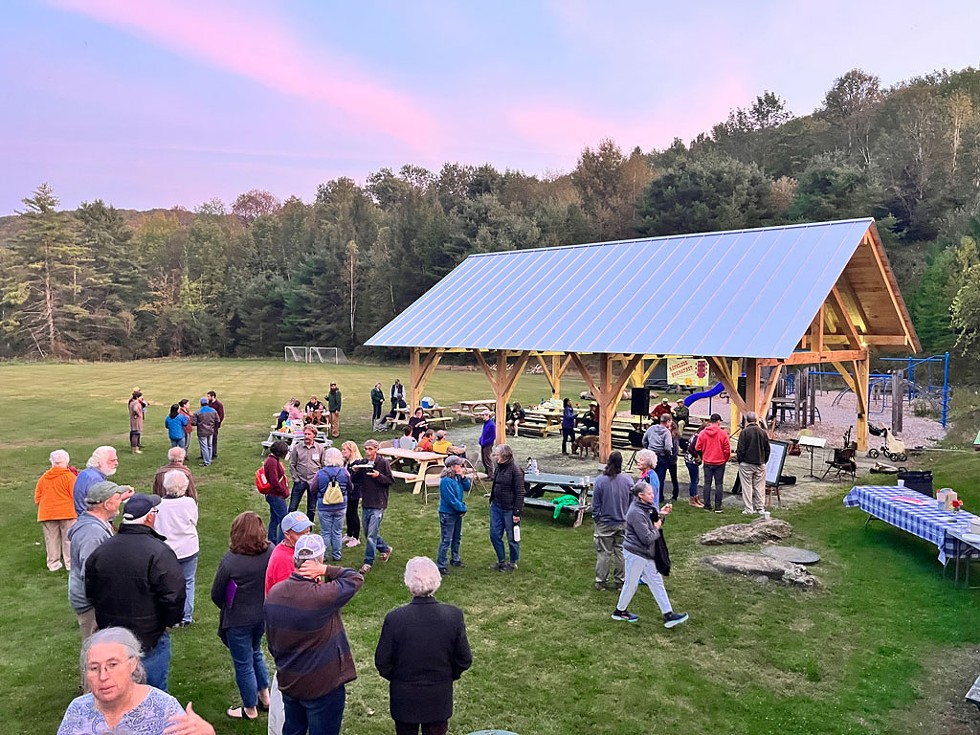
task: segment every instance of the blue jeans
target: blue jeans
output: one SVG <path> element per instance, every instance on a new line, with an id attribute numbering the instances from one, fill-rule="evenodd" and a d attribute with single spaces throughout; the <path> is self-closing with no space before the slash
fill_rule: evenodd
<path id="1" fill-rule="evenodd" d="M 164 631 L 153 648 L 145 652 L 142 658 L 142 663 L 146 673 L 146 683 L 165 692 L 168 692 L 168 680 L 171 657 L 171 645 L 169 633 Z"/>
<path id="2" fill-rule="evenodd" d="M 244 707 L 252 709 L 258 705 L 258 693 L 269 688 L 269 673 L 261 646 L 265 623 L 261 622 L 251 627 L 232 627 L 225 630 L 225 641 L 231 654 L 235 670 L 235 676 Z"/>
<path id="3" fill-rule="evenodd" d="M 693 498 L 698 496 L 699 472 L 699 465 L 684 461 L 689 472 L 690 478 L 689 495 Z"/>
<path id="4" fill-rule="evenodd" d="M 338 562 L 341 558 L 342 542 L 342 529 L 345 513 L 343 509 L 335 511 L 327 511 L 322 506 L 318 506 L 321 528 L 321 535 L 326 546 L 333 560 Z"/>
<path id="5" fill-rule="evenodd" d="M 311 700 L 297 700 L 283 693 L 285 719 L 282 735 L 339 735 L 345 705 L 346 693 L 343 684 L 322 697 Z"/>
<path id="6" fill-rule="evenodd" d="M 447 513 L 439 512 L 440 526 L 440 543 L 437 555 L 437 566 L 442 570 L 447 569 L 447 551 L 451 550 L 451 560 L 455 563 L 460 562 L 460 549 L 463 514 L 453 512 Z"/>
<path id="7" fill-rule="evenodd" d="M 171 444 L 171 448 L 178 447 L 187 449 L 186 448 L 187 443 L 186 438 L 186 434 L 184 436 L 178 439 L 170 439 Z"/>
<path id="8" fill-rule="evenodd" d="M 189 557 L 179 560 L 184 577 L 186 596 L 182 622 L 187 623 L 192 622 L 195 597 L 195 578 L 198 561 L 198 553 Z"/>
<path id="9" fill-rule="evenodd" d="M 268 538 L 271 543 L 276 544 L 283 540 L 283 535 L 280 524 L 287 513 L 287 507 L 285 499 L 266 494 L 266 500 L 270 508 L 270 519 L 268 527 Z"/>
<path id="10" fill-rule="evenodd" d="M 362 523 L 366 538 L 364 564 L 373 566 L 377 552 L 385 553 L 391 549 L 380 535 L 380 527 L 383 519 L 384 509 L 370 508 L 363 508 Z"/>
<path id="11" fill-rule="evenodd" d="M 510 562 L 516 564 L 519 559 L 519 543 L 514 540 L 514 532 L 513 511 L 500 508 L 494 503 L 490 504 L 490 539 L 497 556 L 499 562 L 505 561 L 505 551 L 502 539 L 506 531 L 510 557 Z"/>
<path id="12" fill-rule="evenodd" d="M 292 488 L 288 507 L 290 512 L 297 511 L 304 494 L 307 494 L 306 513 L 310 521 L 315 521 L 316 515 L 316 499 L 310 489 L 309 484 L 303 481 L 295 481 Z"/>
<path id="13" fill-rule="evenodd" d="M 211 436 L 204 437 L 199 435 L 198 437 L 201 456 L 202 461 L 204 465 L 208 465 L 212 462 L 211 441 Z"/>
<path id="14" fill-rule="evenodd" d="M 659 485 L 661 489 L 660 495 L 662 500 L 666 500 L 666 478 L 668 471 L 669 455 L 658 454 L 657 455 L 657 464 L 655 468 L 655 473 L 659 481 Z"/>

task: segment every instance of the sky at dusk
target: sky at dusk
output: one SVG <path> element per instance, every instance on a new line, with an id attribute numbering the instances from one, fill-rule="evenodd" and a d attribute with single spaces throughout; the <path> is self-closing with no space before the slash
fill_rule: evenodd
<path id="1" fill-rule="evenodd" d="M 766 90 L 780 94 L 793 114 L 808 114 L 818 107 L 835 78 L 856 67 L 879 76 L 885 86 L 937 70 L 980 66 L 980 3 L 970 0 L 863 0 L 808 2 L 764 0 L 634 1 L 356 2 L 317 0 L 145 0 L 5 0 L 0 28 L 0 214 L 12 214 L 41 182 L 50 183 L 66 208 L 99 198 L 120 208 L 187 207 L 218 197 L 227 203 L 253 187 L 312 201 L 318 184 L 344 175 L 362 184 L 369 173 L 410 163 L 438 171 L 443 163 L 482 164 L 543 176 L 572 170 L 582 149 L 612 137 L 624 150 L 665 148 L 676 136 L 687 142 Z"/>

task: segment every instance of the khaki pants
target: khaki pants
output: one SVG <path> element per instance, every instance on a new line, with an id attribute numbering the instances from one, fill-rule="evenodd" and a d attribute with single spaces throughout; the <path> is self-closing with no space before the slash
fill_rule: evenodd
<path id="1" fill-rule="evenodd" d="M 63 567 L 70 568 L 70 550 L 67 532 L 75 522 L 75 519 L 66 519 L 64 520 L 50 520 L 41 522 L 46 551 L 46 563 L 49 571 L 57 571 Z"/>
<path id="2" fill-rule="evenodd" d="M 624 556 L 623 545 L 625 533 L 625 525 L 611 525 L 596 522 L 594 530 L 594 543 L 597 556 L 595 579 L 596 583 L 608 583 L 611 563 L 613 567 L 613 581 L 617 586 L 624 584 Z"/>
<path id="3" fill-rule="evenodd" d="M 755 465 L 742 463 L 737 467 L 742 490 L 743 503 L 746 511 L 760 513 L 765 510 L 765 505 L 766 469 L 765 465 Z"/>
<path id="4" fill-rule="evenodd" d="M 331 434 L 332 437 L 339 437 L 340 419 L 340 411 L 329 412 L 329 422 Z"/>
<path id="5" fill-rule="evenodd" d="M 92 608 L 82 613 L 76 613 L 80 629 L 82 641 L 83 643 L 96 632 L 98 629 L 94 608 Z"/>

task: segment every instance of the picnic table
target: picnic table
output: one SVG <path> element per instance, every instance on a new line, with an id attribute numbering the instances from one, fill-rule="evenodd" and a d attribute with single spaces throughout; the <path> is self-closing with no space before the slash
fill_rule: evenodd
<path id="1" fill-rule="evenodd" d="M 441 462 L 448 456 L 434 452 L 418 451 L 392 447 L 378 449 L 378 454 L 401 461 L 410 461 L 418 464 L 418 471 L 393 470 L 392 475 L 396 478 L 404 480 L 408 484 L 413 484 L 413 494 L 418 494 L 422 491 L 425 481 L 426 472 L 434 462 Z"/>
<path id="2" fill-rule="evenodd" d="M 452 411 L 456 416 L 469 418 L 475 422 L 481 417 L 484 410 L 488 410 L 493 414 L 495 410 L 496 399 L 487 399 L 485 400 L 466 400 L 458 402 L 458 408 L 453 408 Z"/>
<path id="3" fill-rule="evenodd" d="M 524 502 L 525 506 L 544 508 L 554 512 L 556 505 L 549 499 L 544 497 L 546 493 L 559 496 L 565 495 L 574 496 L 576 500 L 574 504 L 562 505 L 561 509 L 574 515 L 573 528 L 577 528 L 582 524 L 585 512 L 591 509 L 588 496 L 592 486 L 592 479 L 588 477 L 545 473 L 534 474 L 526 473 L 525 478 L 526 492 Z"/>
<path id="4" fill-rule="evenodd" d="M 525 409 L 525 420 L 515 427 L 517 435 L 521 433 L 545 438 L 551 433 L 560 433 L 562 410 L 549 408 L 532 407 Z"/>
<path id="5" fill-rule="evenodd" d="M 273 443 L 278 440 L 283 440 L 290 445 L 295 441 L 302 441 L 304 436 L 302 430 L 298 433 L 291 431 L 271 430 L 267 439 L 261 442 L 263 456 L 269 452 Z M 318 431 L 314 442 L 321 444 L 327 447 L 331 447 L 334 443 L 327 437 L 326 432 Z"/>
<path id="6" fill-rule="evenodd" d="M 927 541 L 939 549 L 938 559 L 945 569 L 949 559 L 956 559 L 956 583 L 959 575 L 959 558 L 977 558 L 980 551 L 974 542 L 978 540 L 969 533 L 971 522 L 978 517 L 966 511 L 947 511 L 940 508 L 936 499 L 906 487 L 893 485 L 889 486 L 854 486 L 842 502 L 848 507 L 858 507 L 870 515 L 865 526 L 872 520 L 877 519 Z"/>

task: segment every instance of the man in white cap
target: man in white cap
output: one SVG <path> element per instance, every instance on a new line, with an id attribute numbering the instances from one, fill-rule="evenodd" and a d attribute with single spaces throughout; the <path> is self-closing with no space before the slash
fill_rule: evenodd
<path id="1" fill-rule="evenodd" d="M 68 594 L 69 602 L 77 616 L 83 642 L 98 629 L 94 608 L 85 593 L 85 569 L 87 560 L 93 551 L 115 533 L 111 524 L 118 512 L 121 503 L 133 495 L 133 487 L 121 486 L 105 479 L 91 486 L 85 499 L 87 510 L 81 514 L 68 532 L 70 545 L 71 565 L 68 582 Z"/>
<path id="2" fill-rule="evenodd" d="M 85 595 L 92 602 L 99 628 L 118 626 L 128 628 L 138 637 L 143 647 L 142 663 L 146 672 L 146 683 L 167 692 L 171 649 L 168 628 L 178 625 L 182 621 L 186 594 L 184 576 L 176 556 L 163 537 L 154 530 L 157 508 L 162 499 L 157 495 L 135 494 L 126 503 L 119 533 L 98 546 L 90 555 L 85 566 Z"/>
<path id="3" fill-rule="evenodd" d="M 351 569 L 324 565 L 325 544 L 319 535 L 310 534 L 298 539 L 294 549 L 294 574 L 271 589 L 265 600 L 264 609 L 268 648 L 276 663 L 278 684 L 283 697 L 285 716 L 284 733 L 339 733 L 346 699 L 345 684 L 356 678 L 356 670 L 340 612 L 363 585 L 364 577 Z"/>

